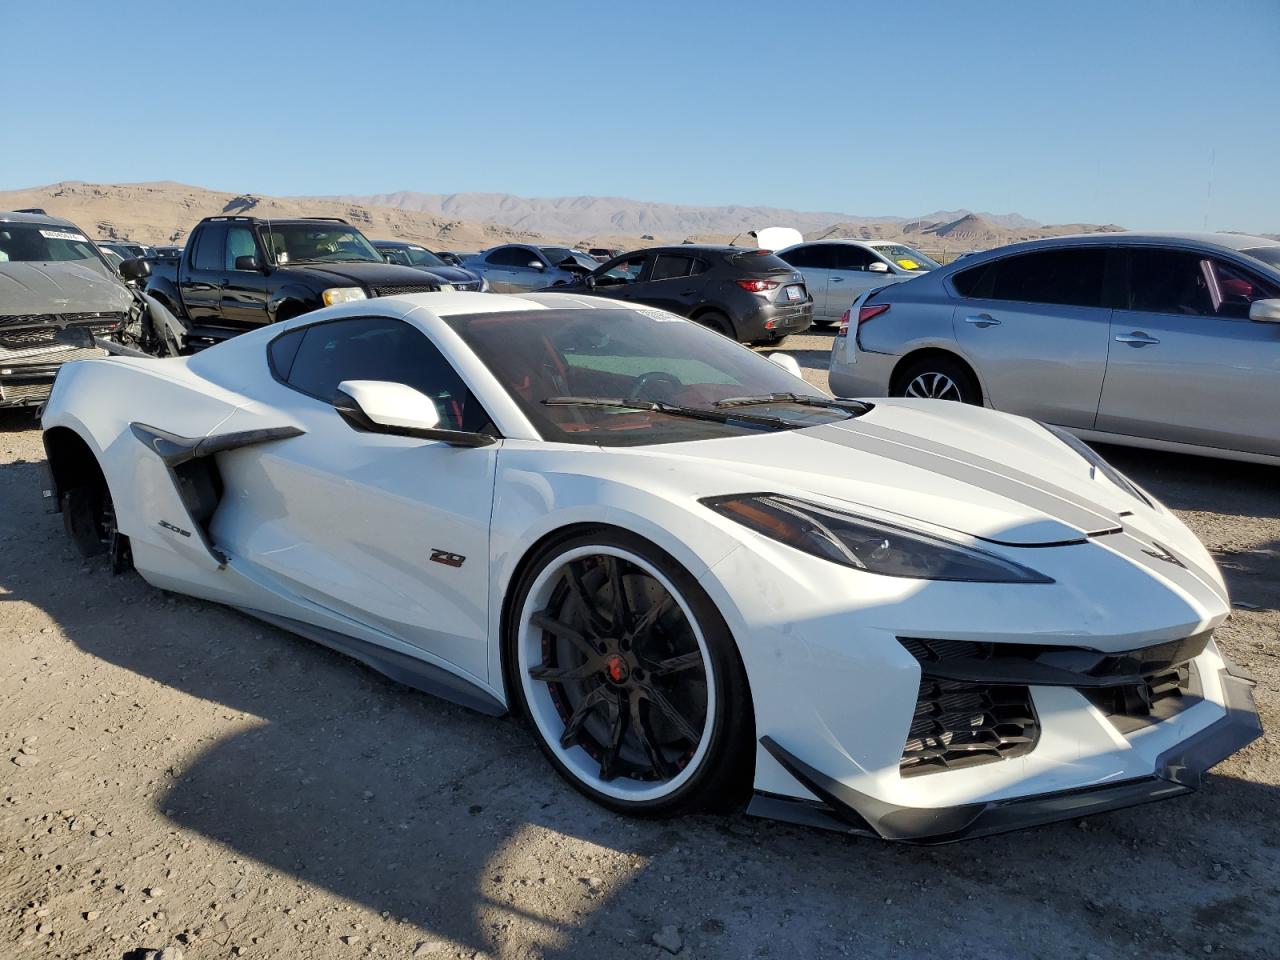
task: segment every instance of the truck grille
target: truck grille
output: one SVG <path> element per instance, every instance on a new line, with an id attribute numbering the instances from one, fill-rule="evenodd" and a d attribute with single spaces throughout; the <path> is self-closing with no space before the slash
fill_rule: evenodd
<path id="1" fill-rule="evenodd" d="M 914 776 L 1025 755 L 1034 748 L 1041 730 L 1027 686 L 972 683 L 927 676 L 927 663 L 953 659 L 969 659 L 982 656 L 982 648 L 990 645 L 953 641 L 900 639 L 900 643 L 922 664 L 922 675 L 913 717 L 900 762 L 901 776 Z"/>
<path id="2" fill-rule="evenodd" d="M 392 287 L 373 287 L 374 297 L 393 296 L 430 292 L 437 292 L 440 288 L 434 284 L 416 284 Z"/>
<path id="3" fill-rule="evenodd" d="M 126 316 L 122 313 L 68 313 L 66 314 L 16 315 L 0 316 L 0 349 L 7 351 L 26 351 L 35 348 L 56 346 L 56 331 L 67 326 L 88 326 L 95 335 L 101 336 L 116 331 L 123 323 Z"/>

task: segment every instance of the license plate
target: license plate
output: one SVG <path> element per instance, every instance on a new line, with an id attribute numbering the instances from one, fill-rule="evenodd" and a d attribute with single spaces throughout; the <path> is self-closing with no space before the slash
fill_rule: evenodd
<path id="1" fill-rule="evenodd" d="M 788 301 L 799 301 L 804 299 L 804 288 L 798 285 L 786 286 L 786 293 Z"/>

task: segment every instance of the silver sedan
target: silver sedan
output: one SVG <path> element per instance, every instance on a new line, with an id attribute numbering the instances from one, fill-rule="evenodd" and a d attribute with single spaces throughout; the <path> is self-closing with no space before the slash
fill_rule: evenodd
<path id="1" fill-rule="evenodd" d="M 859 296 L 833 347 L 830 362 L 831 390 L 842 396 L 913 396 L 981 404 L 1065 427 L 1085 439 L 1280 464 L 1280 241 L 1240 235 L 1108 233 L 1028 242 L 974 255 L 905 283 L 878 288 Z"/>

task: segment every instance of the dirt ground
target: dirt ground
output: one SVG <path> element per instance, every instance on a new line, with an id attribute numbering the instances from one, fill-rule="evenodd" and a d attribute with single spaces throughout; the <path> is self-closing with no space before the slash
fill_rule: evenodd
<path id="1" fill-rule="evenodd" d="M 700 958 L 921 957 L 948 958 L 1280 957 L 1280 469 L 1115 449 L 1103 451 L 1183 517 L 1221 561 L 1238 608 L 1218 636 L 1227 653 L 1256 675 L 1266 737 L 1218 767 L 1197 795 L 1077 822 L 939 848 L 895 846 L 737 816 L 643 823 L 617 818 L 584 800 L 555 776 L 519 723 L 480 716 L 402 687 L 337 654 L 223 608 L 155 591 L 134 574 L 112 578 L 102 562 L 83 564 L 39 501 L 40 441 L 29 411 L 0 415 L 0 957 L 131 958 L 170 945 L 191 958 L 502 957 Z M 823 382 L 831 335 L 819 332 L 788 344 L 815 382 Z"/>

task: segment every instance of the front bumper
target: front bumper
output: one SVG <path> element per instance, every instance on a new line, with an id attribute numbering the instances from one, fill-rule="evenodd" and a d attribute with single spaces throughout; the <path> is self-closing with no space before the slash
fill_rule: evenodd
<path id="1" fill-rule="evenodd" d="M 1226 715 L 1158 755 L 1151 775 L 1092 786 L 990 801 L 935 808 L 897 806 L 864 794 L 810 766 L 768 736 L 761 738 L 761 746 L 818 800 L 812 801 L 757 792 L 747 813 L 858 835 L 919 844 L 936 844 L 980 837 L 1076 818 L 1184 795 L 1196 791 L 1204 773 L 1263 734 L 1252 693 L 1254 682 L 1226 659 L 1218 676 Z"/>
<path id="2" fill-rule="evenodd" d="M 48 399 L 60 363 L 31 363 L 20 365 L 6 366 L 0 360 L 0 408 L 5 408 L 38 405 Z M 95 357 L 100 355 L 99 351 L 94 351 Z"/>

